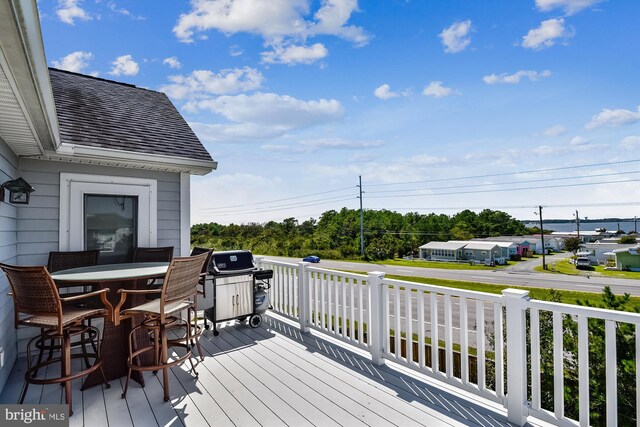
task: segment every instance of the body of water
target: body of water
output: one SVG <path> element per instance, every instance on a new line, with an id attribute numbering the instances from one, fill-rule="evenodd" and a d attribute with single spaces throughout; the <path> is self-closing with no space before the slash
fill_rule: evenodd
<path id="1" fill-rule="evenodd" d="M 633 220 L 629 221 L 614 221 L 592 222 L 580 222 L 580 231 L 595 231 L 596 228 L 604 228 L 608 231 L 615 231 L 619 229 L 624 231 L 626 233 L 636 230 Z M 554 223 L 544 221 L 544 230 L 551 230 L 561 232 L 567 232 L 576 231 L 576 225 L 575 221 L 570 221 L 559 223 Z M 530 227 L 539 227 L 539 221 L 524 221 L 525 226 Z M 637 220 L 637 229 L 640 229 L 640 219 Z"/>

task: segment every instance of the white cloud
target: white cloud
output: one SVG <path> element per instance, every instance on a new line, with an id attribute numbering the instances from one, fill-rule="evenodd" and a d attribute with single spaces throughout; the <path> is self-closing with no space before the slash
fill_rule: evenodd
<path id="1" fill-rule="evenodd" d="M 69 54 L 62 58 L 58 61 L 52 61 L 53 67 L 73 72 L 81 73 L 89 64 L 87 62 L 93 59 L 93 54 L 90 52 L 77 51 Z"/>
<path id="2" fill-rule="evenodd" d="M 171 57 L 166 58 L 163 60 L 163 64 L 167 64 L 170 68 L 177 69 L 181 68 L 181 64 L 177 57 L 173 56 Z"/>
<path id="3" fill-rule="evenodd" d="M 116 58 L 116 60 L 112 62 L 112 67 L 108 74 L 117 76 L 121 75 L 125 75 L 134 76 L 139 72 L 139 65 L 133 59 L 131 55 L 123 55 Z"/>
<path id="4" fill-rule="evenodd" d="M 194 102 L 194 106 L 200 110 L 207 110 L 219 114 L 233 122 L 260 124 L 270 126 L 277 126 L 288 129 L 292 129 L 306 127 L 333 121 L 341 117 L 343 113 L 343 106 L 335 99 L 322 99 L 315 101 L 305 101 L 286 95 L 259 92 L 251 95 L 242 94 L 234 96 L 223 96 L 213 99 Z"/>
<path id="5" fill-rule="evenodd" d="M 426 96 L 431 96 L 439 98 L 440 97 L 444 97 L 449 95 L 453 93 L 453 91 L 451 88 L 443 86 L 441 81 L 431 81 L 428 86 L 425 87 L 422 93 Z"/>
<path id="6" fill-rule="evenodd" d="M 515 73 L 511 74 L 504 73 L 499 75 L 494 74 L 488 75 L 483 77 L 483 81 L 487 84 L 491 84 L 490 85 L 502 83 L 507 84 L 515 84 L 519 83 L 521 79 L 527 77 L 530 81 L 534 81 L 551 76 L 551 72 L 548 70 L 541 71 L 527 70 L 520 70 Z"/>
<path id="7" fill-rule="evenodd" d="M 613 110 L 609 109 L 604 109 L 599 113 L 593 116 L 590 122 L 585 127 L 590 130 L 604 126 L 611 127 L 615 127 L 632 124 L 640 122 L 640 106 L 638 106 L 637 111 L 634 111 L 622 109 L 617 109 Z"/>
<path id="8" fill-rule="evenodd" d="M 565 39 L 573 36 L 573 31 L 567 31 L 564 25 L 564 18 L 553 18 L 548 20 L 542 21 L 541 25 L 537 28 L 532 29 L 523 37 L 522 46 L 526 48 L 537 50 L 550 47 L 554 45 L 558 39 Z"/>
<path id="9" fill-rule="evenodd" d="M 294 144 L 267 144 L 260 146 L 263 150 L 276 153 L 299 154 L 305 154 L 314 153 L 323 150 L 363 150 L 377 148 L 386 144 L 382 141 L 351 140 L 340 138 L 318 138 L 316 139 L 301 140 Z"/>
<path id="10" fill-rule="evenodd" d="M 172 31 L 181 42 L 193 42 L 195 34 L 214 29 L 227 34 L 246 32 L 260 35 L 269 43 L 291 39 L 303 40 L 307 37 L 318 35 L 333 35 L 352 42 L 357 46 L 362 46 L 368 43 L 370 37 L 361 27 L 346 25 L 352 13 L 357 11 L 357 0 L 323 0 L 320 7 L 311 19 L 307 18 L 311 11 L 307 0 L 191 0 L 191 12 L 181 14 Z"/>
<path id="11" fill-rule="evenodd" d="M 303 146 L 315 149 L 364 149 L 377 148 L 385 145 L 384 141 L 350 140 L 339 138 L 316 138 L 318 139 L 313 139 L 298 141 Z"/>
<path id="12" fill-rule="evenodd" d="M 389 85 L 385 83 L 380 86 L 374 90 L 374 95 L 378 98 L 384 100 L 386 100 L 400 96 L 401 95 L 397 93 L 392 91 L 391 90 Z"/>
<path id="13" fill-rule="evenodd" d="M 137 16 L 133 15 L 130 11 L 124 8 L 120 8 L 112 1 L 107 2 L 107 6 L 111 11 L 131 18 L 131 19 L 138 20 L 143 20 L 146 19 L 142 16 Z"/>
<path id="14" fill-rule="evenodd" d="M 63 22 L 67 24 L 74 25 L 76 20 L 87 21 L 93 19 L 85 10 L 80 7 L 81 0 L 58 0 L 58 5 L 56 9 L 56 13 L 59 19 Z"/>
<path id="15" fill-rule="evenodd" d="M 223 69 L 219 73 L 215 73 L 209 70 L 195 70 L 191 74 L 186 76 L 178 75 L 169 77 L 171 84 L 163 86 L 159 89 L 172 98 L 180 100 L 187 99 L 206 98 L 212 95 L 224 95 L 259 89 L 263 80 L 263 76 L 258 70 L 248 67 L 243 68 Z"/>
<path id="16" fill-rule="evenodd" d="M 328 51 L 324 45 L 320 43 L 316 43 L 311 46 L 294 45 L 286 46 L 286 47 L 278 44 L 274 45 L 272 51 L 260 53 L 264 63 L 278 63 L 292 65 L 301 63 L 302 64 L 310 64 L 324 58 L 328 55 Z"/>
<path id="17" fill-rule="evenodd" d="M 569 143 L 572 146 L 583 146 L 588 144 L 589 142 L 589 140 L 581 136 L 576 136 L 570 140 Z"/>
<path id="18" fill-rule="evenodd" d="M 640 151 L 640 136 L 628 136 L 623 139 L 620 143 L 620 147 L 624 150 L 637 152 Z"/>
<path id="19" fill-rule="evenodd" d="M 238 45 L 232 45 L 231 47 L 230 45 L 229 52 L 230 56 L 235 57 L 240 56 L 244 53 L 243 52 Z"/>
<path id="20" fill-rule="evenodd" d="M 566 126 L 559 124 L 546 128 L 542 133 L 544 136 L 553 137 L 559 136 L 564 134 L 568 131 L 567 130 Z"/>
<path id="21" fill-rule="evenodd" d="M 446 28 L 439 34 L 442 43 L 445 47 L 445 52 L 450 53 L 456 53 L 462 51 L 470 44 L 471 40 L 469 36 L 471 29 L 471 20 L 465 20 L 467 21 L 457 22 Z"/>
<path id="22" fill-rule="evenodd" d="M 537 8 L 541 11 L 546 12 L 559 8 L 564 10 L 567 15 L 572 15 L 595 4 L 599 3 L 604 0 L 536 0 L 536 4 Z"/>

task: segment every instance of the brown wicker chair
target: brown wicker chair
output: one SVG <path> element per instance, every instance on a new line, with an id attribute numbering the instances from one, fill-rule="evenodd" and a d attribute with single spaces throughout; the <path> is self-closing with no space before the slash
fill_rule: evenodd
<path id="1" fill-rule="evenodd" d="M 199 294 L 206 298 L 206 284 L 208 280 L 213 280 L 208 277 L 208 267 L 210 263 L 214 249 L 198 247 L 194 247 L 189 255 L 194 256 L 207 253 L 207 257 L 205 262 L 203 265 L 198 285 L 202 288 L 197 290 Z M 199 342 L 199 338 L 202 333 L 202 329 L 197 323 L 198 318 L 195 314 L 193 326 L 194 330 L 192 336 L 195 341 L 195 344 L 202 361 L 204 360 L 204 354 Z M 197 306 L 196 308 L 196 314 L 197 312 Z"/>
<path id="2" fill-rule="evenodd" d="M 100 332 L 97 328 L 83 324 L 86 319 L 99 316 L 106 317 L 111 315 L 112 309 L 106 298 L 107 289 L 64 298 L 60 297 L 56 286 L 45 266 L 22 267 L 0 264 L 8 279 L 14 304 L 14 313 L 15 327 L 26 326 L 41 328 L 45 333 L 31 339 L 27 345 L 27 368 L 23 389 L 18 403 L 23 403 L 29 384 L 54 384 L 59 383 L 64 385 L 66 401 L 69 406 L 69 416 L 73 413 L 72 406 L 71 381 L 89 374 L 99 368 L 102 373 L 104 382 L 109 386 L 102 370 L 102 363 L 98 344 L 95 353 L 88 355 L 95 360 L 93 364 L 76 372 L 71 372 L 71 358 L 87 356 L 82 354 L 71 354 L 71 337 L 86 334 L 100 338 Z M 61 356 L 32 365 L 31 345 L 42 340 L 61 340 Z M 61 376 L 53 378 L 41 378 L 37 376 L 38 369 L 57 362 L 61 364 Z M 64 304 L 76 302 L 99 295 L 105 308 L 82 308 Z"/>
<path id="3" fill-rule="evenodd" d="M 151 247 L 135 247 L 134 249 L 132 262 L 171 262 L 173 257 L 174 249 L 173 245 L 168 247 L 159 247 L 155 248 Z"/>
<path id="4" fill-rule="evenodd" d="M 145 262 L 165 262 L 170 263 L 173 258 L 174 249 L 173 245 L 168 247 L 134 247 L 132 262 L 136 263 Z M 147 282 L 147 286 L 161 286 L 161 283 L 156 284 L 156 279 L 152 279 Z M 154 298 L 150 294 L 149 299 Z"/>
<path id="5" fill-rule="evenodd" d="M 122 397 L 126 397 L 132 370 L 141 371 L 155 371 L 163 369 L 164 401 L 169 401 L 169 387 L 168 368 L 183 362 L 186 358 L 190 361 L 193 373 L 198 377 L 191 357 L 192 323 L 191 316 L 195 314 L 195 309 L 199 279 L 207 253 L 192 257 L 174 258 L 167 272 L 161 289 L 133 290 L 120 289 L 121 299 L 115 310 L 117 321 L 140 314 L 144 315 L 144 320 L 130 332 L 129 337 L 128 375 Z M 160 293 L 160 298 L 149 301 L 141 305 L 120 312 L 121 307 L 125 304 L 127 294 L 148 294 L 150 293 Z M 137 331 L 142 328 L 153 335 L 153 345 L 134 350 L 134 337 Z M 173 340 L 168 339 L 167 329 L 176 327 L 181 324 L 185 330 L 185 338 Z M 152 350 L 156 364 L 145 366 L 136 364 L 139 355 Z M 174 345 L 186 348 L 185 354 L 171 361 L 168 360 L 168 349 Z M 187 309 L 187 321 L 183 322 L 173 315 Z"/>
<path id="6" fill-rule="evenodd" d="M 99 260 L 100 250 L 88 250 L 84 251 L 54 251 L 49 253 L 47 265 L 47 270 L 51 273 L 63 270 L 97 265 Z M 40 363 L 45 350 L 49 351 L 48 357 L 49 361 L 53 356 L 53 351 L 62 349 L 50 340 L 41 340 L 37 344 L 40 351 L 38 361 Z M 74 284 L 73 287 L 83 286 L 83 292 L 63 292 L 63 297 L 72 297 L 76 295 L 84 294 L 94 289 L 91 285 Z M 83 345 L 83 355 L 86 351 L 85 346 L 87 342 L 93 343 L 93 335 L 86 339 L 83 335 L 79 341 L 72 343 L 72 345 Z M 62 286 L 57 283 L 58 289 L 72 287 L 70 285 Z M 92 322 L 89 318 L 89 326 Z M 94 347 L 94 353 L 97 348 Z M 86 363 L 89 363 L 87 359 Z"/>

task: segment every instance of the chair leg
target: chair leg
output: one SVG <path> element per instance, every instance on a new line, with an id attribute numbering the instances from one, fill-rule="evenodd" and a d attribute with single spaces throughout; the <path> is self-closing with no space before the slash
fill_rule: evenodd
<path id="1" fill-rule="evenodd" d="M 45 336 L 45 329 L 41 327 L 41 332 L 40 336 L 41 336 L 39 352 L 38 359 L 36 366 L 38 366 L 41 364 L 44 353 L 44 343 L 46 339 Z M 37 376 L 39 369 L 34 370 L 34 377 Z M 54 342 L 51 340 L 51 344 L 53 347 Z M 38 342 L 36 342 L 36 347 L 38 346 Z"/>
<path id="2" fill-rule="evenodd" d="M 91 343 L 95 350 L 96 358 L 96 363 L 101 360 L 101 353 L 100 348 L 101 344 L 100 337 L 100 333 L 98 329 L 96 327 L 95 332 L 95 333 L 97 344 L 98 345 L 95 344 L 93 340 L 91 340 Z M 109 389 L 111 386 L 108 381 L 105 374 L 103 367 L 103 365 L 100 365 L 99 369 L 104 382 L 106 388 Z"/>
<path id="3" fill-rule="evenodd" d="M 161 364 L 166 365 L 168 358 L 168 344 L 167 339 L 166 330 L 164 325 L 159 325 L 159 332 L 161 340 L 162 351 Z M 163 369 L 164 400 L 165 402 L 169 401 L 169 368 L 165 366 Z"/>
<path id="4" fill-rule="evenodd" d="M 199 355 L 202 362 L 204 361 L 204 354 L 199 341 L 200 337 L 201 336 L 197 336 L 197 332 L 198 327 L 197 322 L 197 308 L 195 307 L 194 306 L 193 311 L 194 319 L 193 317 L 194 332 L 196 335 L 191 341 L 195 340 L 196 347 Z"/>
<path id="5" fill-rule="evenodd" d="M 62 361 L 61 359 L 62 367 L 62 372 L 63 376 L 68 376 L 71 372 L 71 340 L 68 331 L 65 331 L 63 335 L 62 352 Z M 72 402 L 71 381 L 67 380 L 69 381 L 64 382 L 66 403 L 68 404 L 69 408 L 69 416 L 73 415 Z"/>
<path id="6" fill-rule="evenodd" d="M 133 348 L 132 341 L 133 335 L 135 332 L 135 327 L 129 334 L 128 345 L 129 343 L 129 351 L 127 359 L 128 368 L 127 373 L 127 377 L 125 383 L 125 387 L 123 393 L 121 394 L 121 398 L 126 398 L 127 393 L 132 371 L 131 365 L 133 362 L 133 357 L 131 356 L 133 353 Z"/>

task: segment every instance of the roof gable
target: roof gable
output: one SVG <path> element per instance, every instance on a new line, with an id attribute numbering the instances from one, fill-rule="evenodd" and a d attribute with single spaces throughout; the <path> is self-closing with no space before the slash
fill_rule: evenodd
<path id="1" fill-rule="evenodd" d="M 131 85 L 50 68 L 50 76 L 56 107 L 62 143 L 141 153 L 209 161 L 213 161 L 210 155 L 165 94 Z"/>

